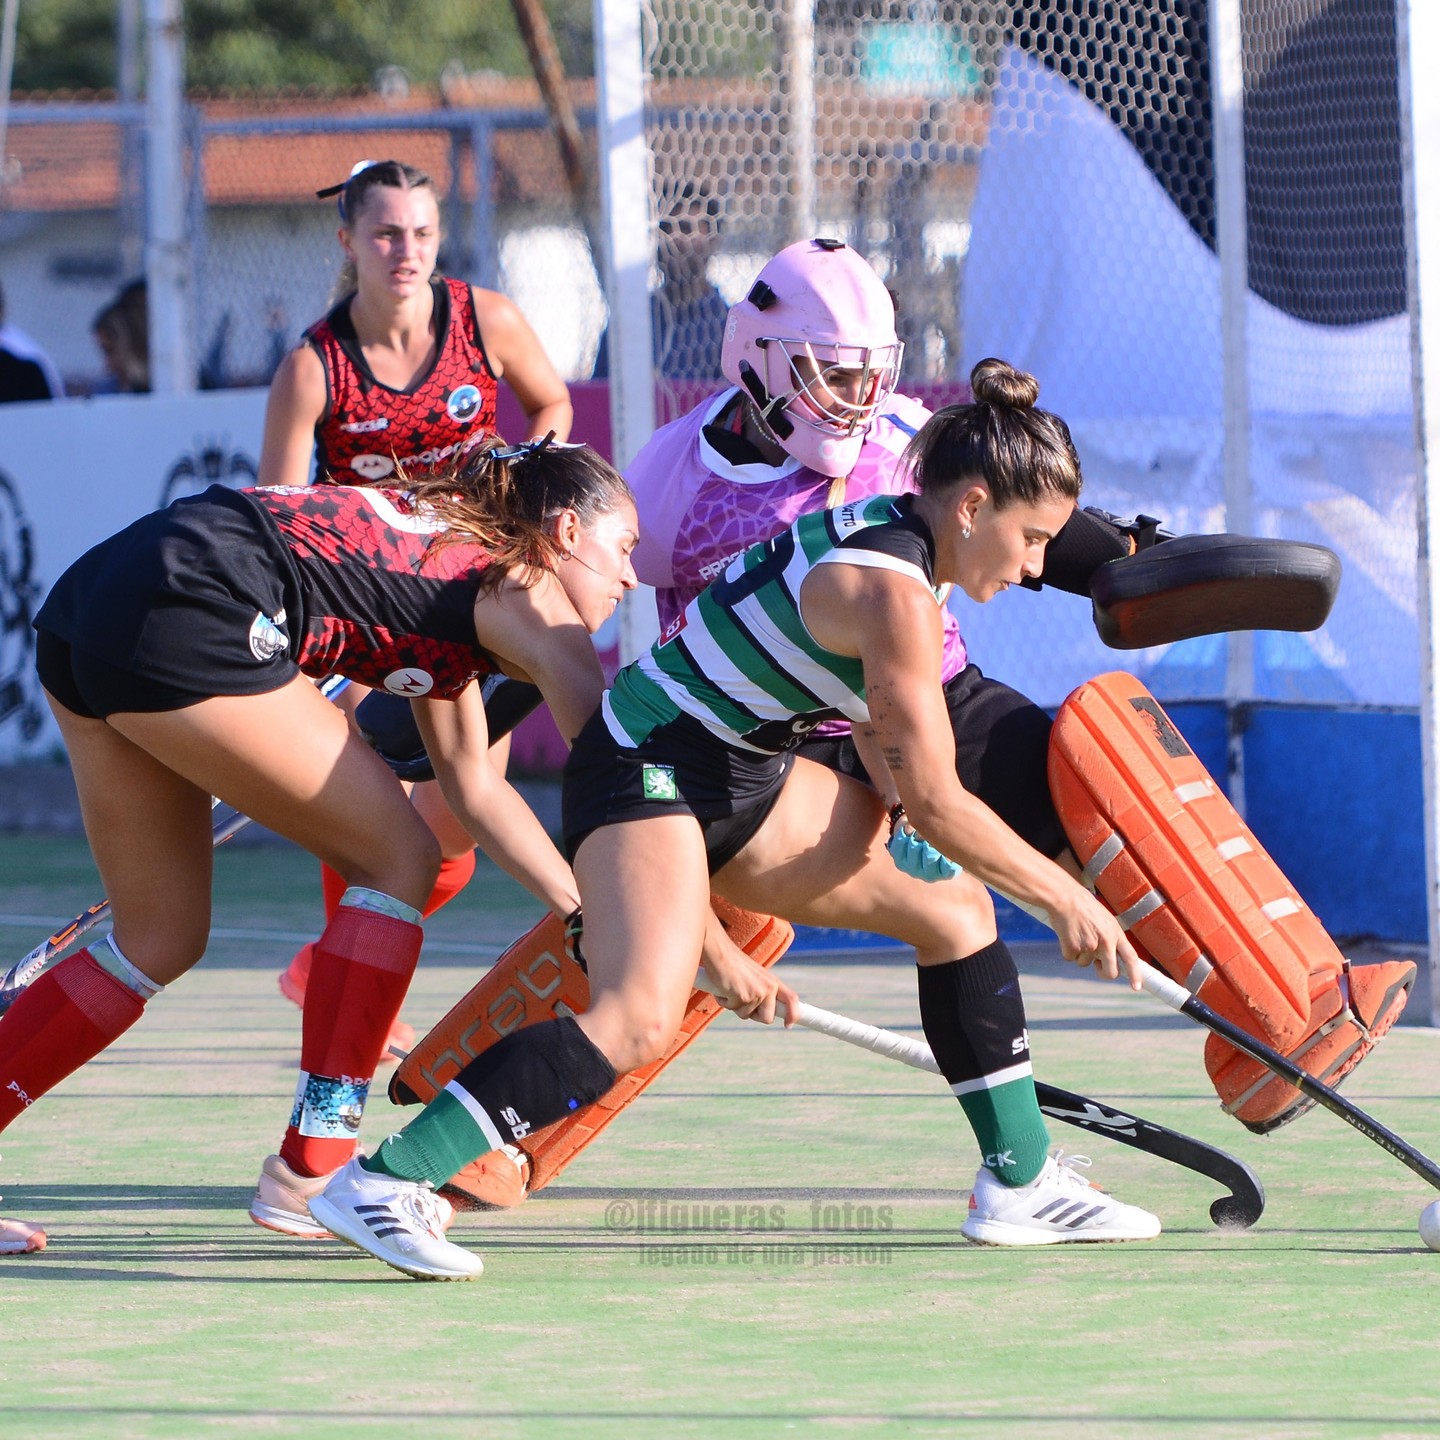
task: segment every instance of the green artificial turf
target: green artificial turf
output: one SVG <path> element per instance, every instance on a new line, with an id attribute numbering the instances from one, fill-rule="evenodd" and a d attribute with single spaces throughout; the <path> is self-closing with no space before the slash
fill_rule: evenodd
<path id="1" fill-rule="evenodd" d="M 1269 1205 L 1254 1231 L 1222 1234 L 1208 1220 L 1214 1183 L 1057 1123 L 1055 1142 L 1093 1157 L 1095 1180 L 1162 1215 L 1166 1232 L 1155 1243 L 1000 1251 L 968 1246 L 958 1235 L 976 1162 L 958 1106 L 936 1079 L 808 1033 L 781 1034 L 725 1016 L 550 1188 L 513 1213 L 462 1217 L 451 1236 L 485 1255 L 487 1273 L 474 1284 L 417 1284 L 336 1243 L 289 1240 L 254 1227 L 244 1213 L 261 1159 L 278 1144 L 292 1096 L 300 1022 L 272 978 L 319 913 L 312 863 L 288 850 L 235 848 L 218 858 L 216 937 L 205 963 L 161 997 L 136 1029 L 21 1118 L 3 1138 L 4 1212 L 45 1223 L 51 1244 L 42 1255 L 0 1261 L 0 1436 L 608 1437 L 841 1435 L 1398 1437 L 1440 1434 L 1440 1257 L 1421 1248 L 1414 1220 L 1433 1192 L 1385 1153 L 1324 1112 L 1261 1141 L 1219 1113 L 1200 1064 L 1201 1033 L 1148 998 L 1077 975 L 1040 947 L 1023 952 L 1036 1070 L 1052 1082 L 1106 1099 L 1230 1149 L 1261 1173 Z M 405 1016 L 421 1027 L 436 1018 L 536 911 L 510 883 L 484 867 L 476 885 L 437 919 Z M 98 895 L 78 841 L 0 838 L 0 941 L 16 958 Z M 1350 1096 L 1429 1153 L 1440 1152 L 1440 1036 L 1413 1025 L 1396 1031 L 1353 1078 Z M 909 966 L 901 959 L 788 966 L 805 999 L 919 1036 Z M 364 1123 L 371 1144 L 404 1118 L 377 1093 Z"/>

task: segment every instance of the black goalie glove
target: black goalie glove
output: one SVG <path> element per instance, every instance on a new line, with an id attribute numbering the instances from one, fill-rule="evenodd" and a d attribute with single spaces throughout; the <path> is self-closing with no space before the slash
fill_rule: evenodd
<path id="1" fill-rule="evenodd" d="M 1128 522 L 1097 508 L 1078 509 L 1048 547 L 1041 577 L 1023 582 L 1028 588 L 1050 587 L 1091 598 L 1096 631 L 1110 648 L 1138 649 L 1205 635 L 1241 630 L 1313 631 L 1327 619 L 1338 591 L 1342 564 L 1333 551 L 1317 544 L 1225 534 L 1174 537 L 1156 517 L 1141 515 Z"/>

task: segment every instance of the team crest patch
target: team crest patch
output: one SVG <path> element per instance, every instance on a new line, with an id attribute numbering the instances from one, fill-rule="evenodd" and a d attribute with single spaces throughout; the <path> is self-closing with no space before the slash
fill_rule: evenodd
<path id="1" fill-rule="evenodd" d="M 273 619 L 258 611 L 251 624 L 248 636 L 250 650 L 256 659 L 262 662 L 268 662 L 280 654 L 289 651 L 289 637 L 282 628 L 286 621 L 286 613 L 282 608 Z"/>
<path id="2" fill-rule="evenodd" d="M 364 479 L 374 481 L 390 475 L 395 469 L 394 461 L 388 456 L 372 454 L 354 456 L 350 462 L 350 468 Z"/>
<path id="3" fill-rule="evenodd" d="M 467 424 L 474 419 L 480 410 L 482 402 L 481 391 L 472 384 L 465 384 L 450 393 L 446 401 L 446 410 L 450 417 L 458 423 Z"/>
<path id="4" fill-rule="evenodd" d="M 387 692 L 409 698 L 416 698 L 428 694 L 434 687 L 434 678 L 428 672 L 415 668 L 407 667 L 389 673 L 383 680 L 383 687 Z"/>
<path id="5" fill-rule="evenodd" d="M 642 767 L 642 786 L 644 798 L 654 800 L 676 800 L 678 795 L 673 766 L 647 764 Z"/>

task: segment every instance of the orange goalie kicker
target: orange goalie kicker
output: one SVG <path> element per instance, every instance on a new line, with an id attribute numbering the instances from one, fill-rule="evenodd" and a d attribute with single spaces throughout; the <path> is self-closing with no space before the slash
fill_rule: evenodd
<path id="1" fill-rule="evenodd" d="M 1353 968 L 1203 767 L 1153 696 L 1133 676 L 1116 671 L 1086 683 L 1070 695 L 1058 714 L 1050 741 L 1049 780 L 1054 804 L 1086 877 L 1117 916 L 1138 950 L 1213 1009 L 1332 1085 L 1352 1070 L 1400 1015 L 1415 977 L 1415 964 L 1404 960 Z M 1205 1047 L 1205 1065 L 1225 1109 L 1256 1133 L 1267 1133 L 1303 1113 L 1313 1102 L 1213 1035 Z"/>
<path id="2" fill-rule="evenodd" d="M 584 1011 L 590 1002 L 587 976 L 564 948 L 564 923 L 553 915 L 542 920 L 504 952 L 489 972 L 402 1059 L 390 1081 L 388 1094 L 396 1105 L 426 1103 L 473 1059 L 512 1031 L 537 1022 Z M 519 1165 L 503 1152 L 491 1152 L 452 1177 L 443 1190 L 460 1208 L 509 1208 L 549 1183 L 669 1065 L 723 1009 L 717 999 L 696 989 L 688 1000 L 679 1030 L 663 1057 L 624 1075 L 601 1100 L 530 1135 L 517 1147 L 523 1154 Z M 760 966 L 772 966 L 788 949 L 795 933 L 786 921 L 740 909 L 715 896 L 711 903 L 730 939 Z"/>

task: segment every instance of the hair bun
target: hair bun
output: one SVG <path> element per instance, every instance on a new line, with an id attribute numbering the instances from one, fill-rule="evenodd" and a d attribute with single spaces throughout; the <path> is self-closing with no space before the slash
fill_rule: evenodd
<path id="1" fill-rule="evenodd" d="M 1022 409 L 1032 408 L 1038 399 L 1039 384 L 1035 377 L 1012 366 L 1003 360 L 992 357 L 980 361 L 972 370 L 970 380 L 972 394 L 976 402 Z"/>

